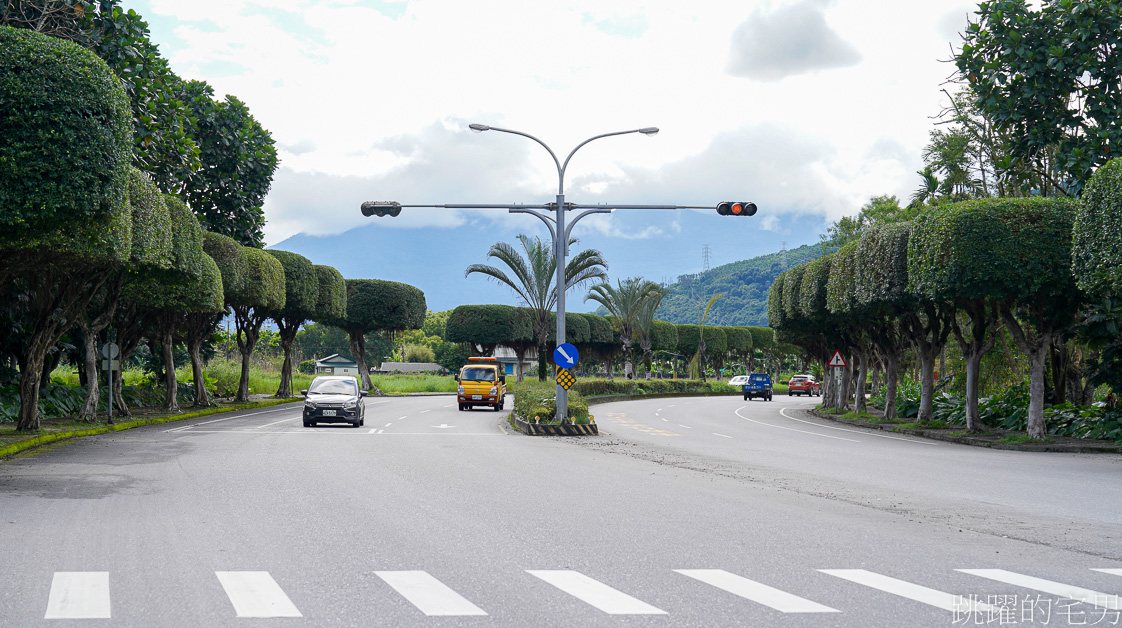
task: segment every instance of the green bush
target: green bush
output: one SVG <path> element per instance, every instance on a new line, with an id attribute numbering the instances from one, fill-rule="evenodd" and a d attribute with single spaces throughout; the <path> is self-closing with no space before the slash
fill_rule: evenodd
<path id="1" fill-rule="evenodd" d="M 528 377 L 521 382 L 509 385 L 509 389 L 514 396 L 514 414 L 531 423 L 537 418 L 543 423 L 553 423 L 556 410 L 556 384 L 551 381 L 542 382 Z M 588 405 L 582 394 L 571 388 L 568 392 L 568 414 L 579 424 L 587 424 L 589 420 L 589 414 Z"/>
<path id="2" fill-rule="evenodd" d="M 128 100 L 117 77 L 102 60 L 91 52 L 71 42 L 29 31 L 0 26 L 0 225 L 49 231 L 63 222 L 81 223 L 120 211 L 125 204 L 126 170 L 132 159 L 132 116 Z"/>
<path id="3" fill-rule="evenodd" d="M 587 397 L 610 395 L 629 395 L 636 396 L 654 394 L 695 393 L 709 393 L 732 392 L 737 389 L 729 386 L 722 381 L 707 381 L 680 379 L 655 379 L 647 380 L 637 379 L 633 380 L 621 379 L 584 379 L 578 381 L 570 391 L 575 390 Z"/>
<path id="4" fill-rule="evenodd" d="M 300 362 L 297 367 L 297 372 L 305 374 L 314 374 L 315 370 L 315 360 L 305 360 Z"/>

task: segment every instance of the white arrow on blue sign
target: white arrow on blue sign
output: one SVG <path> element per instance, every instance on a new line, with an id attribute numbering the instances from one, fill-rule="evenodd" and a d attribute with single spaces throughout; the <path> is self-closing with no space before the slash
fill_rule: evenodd
<path id="1" fill-rule="evenodd" d="M 564 343 L 556 347 L 553 355 L 555 364 L 560 367 L 565 368 L 570 368 L 576 365 L 579 359 L 579 355 L 575 346 L 569 343 Z"/>

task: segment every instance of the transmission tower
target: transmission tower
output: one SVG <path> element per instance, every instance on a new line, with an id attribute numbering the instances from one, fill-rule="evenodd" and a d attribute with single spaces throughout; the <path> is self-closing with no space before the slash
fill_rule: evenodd
<path id="1" fill-rule="evenodd" d="M 703 246 L 702 254 L 704 265 L 704 271 L 708 271 L 710 268 L 710 246 L 707 244 Z"/>
<path id="2" fill-rule="evenodd" d="M 787 251 L 787 241 L 781 241 L 781 255 L 782 263 L 784 271 L 788 270 Z"/>

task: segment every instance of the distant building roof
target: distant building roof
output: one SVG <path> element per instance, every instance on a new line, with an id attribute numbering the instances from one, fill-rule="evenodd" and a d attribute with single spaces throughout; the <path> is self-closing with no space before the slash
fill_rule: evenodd
<path id="1" fill-rule="evenodd" d="M 357 362 L 349 357 L 342 356 L 338 354 L 334 354 L 315 361 L 317 366 L 357 366 Z"/>

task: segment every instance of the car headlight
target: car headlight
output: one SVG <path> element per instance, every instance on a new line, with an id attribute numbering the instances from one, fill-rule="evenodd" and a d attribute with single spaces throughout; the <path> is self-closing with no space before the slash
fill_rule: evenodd
<path id="1" fill-rule="evenodd" d="M 307 410 L 315 410 L 317 405 L 313 402 L 305 402 L 304 407 Z"/>
<path id="2" fill-rule="evenodd" d="M 344 407 L 344 408 L 349 409 L 353 409 L 357 407 L 357 400 L 353 400 L 345 402 Z"/>
<path id="3" fill-rule="evenodd" d="M 465 393 L 465 390 L 463 386 L 461 385 L 459 386 L 458 387 L 458 394 L 462 394 L 461 395 Z"/>
<path id="4" fill-rule="evenodd" d="M 492 386 L 489 392 L 490 395 L 495 395 L 497 392 L 497 388 L 496 386 Z"/>

